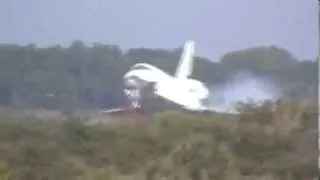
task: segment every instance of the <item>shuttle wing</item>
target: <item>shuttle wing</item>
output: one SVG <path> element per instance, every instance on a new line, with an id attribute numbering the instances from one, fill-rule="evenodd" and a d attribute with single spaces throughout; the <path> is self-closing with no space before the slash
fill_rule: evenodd
<path id="1" fill-rule="evenodd" d="M 196 98 L 189 93 L 182 88 L 184 87 L 177 86 L 175 81 L 171 81 L 173 82 L 166 82 L 165 84 L 161 84 L 162 87 L 158 87 L 155 92 L 156 95 L 169 101 L 170 101 L 187 109 L 194 110 L 201 110 L 205 108 L 205 107 L 202 106 L 202 104 L 198 98 Z M 167 87 L 172 87 L 170 88 L 165 88 Z"/>

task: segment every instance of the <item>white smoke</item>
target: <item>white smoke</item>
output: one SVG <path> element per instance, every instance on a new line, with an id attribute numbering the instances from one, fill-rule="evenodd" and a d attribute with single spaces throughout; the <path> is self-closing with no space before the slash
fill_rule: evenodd
<path id="1" fill-rule="evenodd" d="M 211 88 L 210 94 L 211 108 L 217 111 L 223 111 L 228 112 L 233 111 L 235 107 L 238 102 L 249 102 L 247 101 L 259 103 L 268 100 L 273 101 L 279 98 L 280 94 L 280 90 L 275 84 L 272 79 L 268 78 L 255 76 L 251 73 L 247 72 L 242 72 L 235 74 L 222 83 L 214 85 Z"/>

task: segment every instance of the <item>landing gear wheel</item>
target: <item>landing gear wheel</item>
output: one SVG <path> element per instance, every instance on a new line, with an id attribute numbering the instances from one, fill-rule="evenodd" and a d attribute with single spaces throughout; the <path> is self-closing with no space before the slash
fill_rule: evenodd
<path id="1" fill-rule="evenodd" d="M 125 89 L 124 92 L 128 99 L 129 105 L 130 106 L 135 109 L 137 108 L 141 108 L 141 99 L 140 95 L 141 93 L 139 89 Z"/>

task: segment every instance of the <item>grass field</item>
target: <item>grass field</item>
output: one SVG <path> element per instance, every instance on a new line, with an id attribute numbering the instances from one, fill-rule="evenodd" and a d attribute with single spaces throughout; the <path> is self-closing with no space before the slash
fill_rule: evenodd
<path id="1" fill-rule="evenodd" d="M 305 180 L 316 179 L 318 174 L 317 161 L 318 157 L 317 136 L 318 107 L 316 105 L 291 102 L 284 102 L 276 104 L 265 104 L 261 106 L 243 105 L 240 114 L 231 116 L 219 114 L 207 115 L 195 115 L 169 111 L 146 116 L 113 119 L 107 123 L 99 123 L 103 121 L 94 121 L 97 123 L 85 123 L 92 120 L 88 117 L 84 118 L 67 117 L 63 122 L 57 114 L 49 117 L 50 121 L 44 121 L 45 116 L 18 116 L 19 112 L 1 110 L 0 115 L 0 180 L 10 179 L 37 180 L 60 180 L 64 179 L 91 180 L 105 180 L 109 179 L 128 180 L 168 180 L 212 180 Z"/>

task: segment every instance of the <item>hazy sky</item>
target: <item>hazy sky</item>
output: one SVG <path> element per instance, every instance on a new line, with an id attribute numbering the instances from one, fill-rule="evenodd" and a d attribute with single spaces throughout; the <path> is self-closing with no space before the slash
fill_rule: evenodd
<path id="1" fill-rule="evenodd" d="M 196 41 L 196 54 L 208 57 L 214 60 L 219 59 L 226 52 L 242 49 L 256 45 L 269 45 L 273 44 L 287 49 L 299 58 L 313 58 L 317 55 L 318 45 L 318 9 L 316 0 L 156 0 L 46 0 L 0 0 L 0 42 L 12 42 L 21 44 L 34 43 L 39 46 L 45 46 L 58 43 L 68 45 L 73 40 L 78 39 L 89 43 L 94 42 L 117 44 L 123 48 L 138 47 L 163 48 L 176 48 L 189 38 Z"/>

